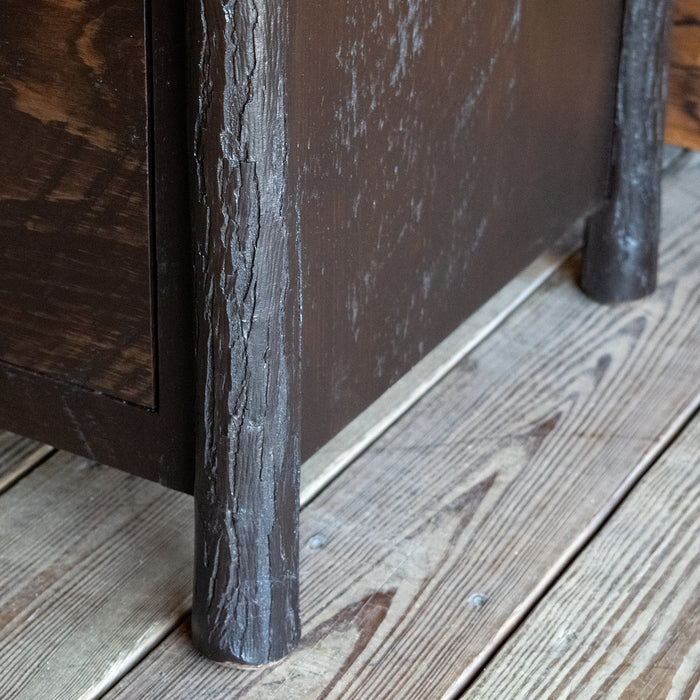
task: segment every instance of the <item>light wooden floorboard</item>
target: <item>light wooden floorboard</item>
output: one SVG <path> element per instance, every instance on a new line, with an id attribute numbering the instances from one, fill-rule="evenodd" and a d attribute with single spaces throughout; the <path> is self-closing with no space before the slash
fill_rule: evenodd
<path id="1" fill-rule="evenodd" d="M 51 455 L 55 450 L 48 446 L 26 438 L 4 431 L 0 431 L 0 494 L 44 459 Z"/>
<path id="2" fill-rule="evenodd" d="M 178 623 L 190 608 L 192 541 L 192 499 L 146 481 L 61 452 L 26 476 L 0 497 L 0 699 L 42 700 L 88 698 L 105 690 Z"/>
<path id="3" fill-rule="evenodd" d="M 700 698 L 700 415 L 649 472 L 596 539 L 547 596 L 463 698 L 467 700 L 548 698 L 559 699 L 619 698 L 658 700 L 664 698 Z"/>
<path id="4" fill-rule="evenodd" d="M 698 160 L 666 180 L 663 250 L 659 291 L 648 300 L 603 308 L 582 297 L 574 283 L 574 268 L 566 267 L 530 299 L 304 510 L 302 517 L 302 615 L 305 633 L 299 650 L 276 666 L 255 671 L 226 670 L 201 659 L 190 647 L 186 624 L 169 637 L 110 693 L 109 698 L 354 697 L 436 698 L 449 693 L 481 668 L 493 650 L 524 617 L 542 586 L 557 576 L 585 542 L 587 534 L 612 509 L 669 442 L 700 400 L 700 223 L 700 169 Z"/>

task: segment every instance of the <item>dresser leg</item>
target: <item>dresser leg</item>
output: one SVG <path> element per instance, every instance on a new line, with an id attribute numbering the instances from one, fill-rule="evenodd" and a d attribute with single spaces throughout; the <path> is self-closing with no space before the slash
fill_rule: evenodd
<path id="1" fill-rule="evenodd" d="M 635 299 L 651 293 L 655 289 L 660 223 L 660 192 L 666 101 L 668 39 L 670 31 L 672 3 L 668 0 L 626 0 L 618 84 L 609 204 L 588 220 L 585 237 L 581 284 L 585 293 L 600 302 L 609 303 Z"/>
<path id="2" fill-rule="evenodd" d="M 299 434 L 301 404 L 299 378 L 300 307 L 298 237 L 292 223 L 285 185 L 286 123 L 285 64 L 286 4 L 270 0 L 189 0 L 192 167 L 196 329 L 197 422 L 195 496 L 195 573 L 192 624 L 195 646 L 213 660 L 258 666 L 280 659 L 296 645 L 300 631 L 298 608 Z"/>
<path id="3" fill-rule="evenodd" d="M 198 476 L 195 494 L 195 570 L 192 624 L 194 645 L 206 656 L 216 661 L 255 666 L 263 665 L 281 659 L 297 645 L 300 631 L 298 607 L 298 465 L 291 461 L 278 464 L 250 458 L 232 459 L 229 465 L 217 457 L 208 472 Z"/>

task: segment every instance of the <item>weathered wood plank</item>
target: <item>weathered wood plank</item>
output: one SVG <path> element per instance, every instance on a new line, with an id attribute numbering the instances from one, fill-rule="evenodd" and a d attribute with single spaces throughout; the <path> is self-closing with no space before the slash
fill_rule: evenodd
<path id="1" fill-rule="evenodd" d="M 666 130 L 666 142 L 700 151 L 700 0 L 675 0 L 671 44 L 671 62 L 669 76 L 669 88 Z"/>
<path id="2" fill-rule="evenodd" d="M 34 441 L 5 431 L 0 431 L 0 494 L 4 491 L 42 460 L 46 458 L 54 451 L 52 447 Z"/>
<path id="3" fill-rule="evenodd" d="M 462 679 L 463 669 L 478 670 L 494 644 L 516 626 L 542 581 L 560 572 L 576 550 L 582 532 L 610 509 L 677 431 L 677 422 L 698 405 L 700 389 L 700 205 L 694 192 L 700 185 L 700 163 L 696 158 L 692 167 L 667 178 L 661 283 L 656 294 L 640 302 L 607 308 L 589 302 L 577 290 L 569 267 L 530 300 L 304 510 L 302 517 L 302 619 L 305 626 L 300 648 L 277 666 L 254 672 L 237 672 L 207 663 L 192 650 L 184 625 L 115 688 L 109 697 L 157 698 L 166 693 L 178 697 L 268 697 L 274 691 L 290 697 L 438 697 Z"/>
<path id="4" fill-rule="evenodd" d="M 700 684 L 700 547 L 700 416 L 696 418 L 650 471 L 592 544 L 591 544 L 469 690 L 464 698 L 605 698 L 619 697 L 645 699 L 692 697 Z"/>
<path id="5" fill-rule="evenodd" d="M 189 611 L 191 594 L 192 498 L 133 476 L 60 452 L 0 497 L 0 687 L 0 697 L 17 699 L 93 697 L 110 686 Z"/>

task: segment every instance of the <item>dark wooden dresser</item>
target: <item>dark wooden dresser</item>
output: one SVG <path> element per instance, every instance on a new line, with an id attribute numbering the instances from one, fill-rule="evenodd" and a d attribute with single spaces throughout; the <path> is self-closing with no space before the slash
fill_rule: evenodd
<path id="1" fill-rule="evenodd" d="M 654 284 L 668 4 L 646 0 L 506 0 L 499 2 L 356 0 L 341 3 L 196 0 L 2 0 L 0 15 L 0 426 L 195 494 L 197 541 L 193 626 L 196 645 L 215 660 L 260 664 L 282 657 L 298 640 L 298 476 L 299 466 L 575 221 L 589 219 L 582 284 L 599 301 L 624 301 L 650 292 Z"/>

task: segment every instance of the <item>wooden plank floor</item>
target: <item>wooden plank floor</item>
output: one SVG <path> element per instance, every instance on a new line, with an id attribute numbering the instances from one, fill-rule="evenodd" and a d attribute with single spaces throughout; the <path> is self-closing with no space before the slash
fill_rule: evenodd
<path id="1" fill-rule="evenodd" d="M 647 300 L 608 308 L 582 297 L 575 284 L 577 261 L 572 257 L 545 280 L 541 270 L 504 315 L 464 351 L 449 351 L 459 361 L 432 390 L 406 394 L 410 410 L 354 451 L 336 448 L 305 471 L 306 495 L 302 521 L 302 613 L 304 636 L 299 650 L 278 665 L 250 671 L 218 667 L 197 656 L 188 641 L 191 552 L 191 499 L 119 472 L 6 435 L 0 439 L 0 472 L 12 474 L 0 502 L 0 698 L 313 698 L 317 697 L 370 698 L 510 697 L 533 697 L 560 683 L 565 695 L 571 678 L 584 690 L 608 681 L 614 659 L 627 659 L 638 638 L 623 633 L 638 616 L 645 625 L 661 606 L 697 609 L 698 561 L 691 550 L 698 512 L 674 499 L 672 487 L 689 492 L 697 486 L 694 422 L 686 429 L 700 402 L 700 157 L 693 155 L 671 169 L 665 180 L 663 248 L 659 291 Z M 587 562 L 629 541 L 613 533 L 630 529 L 640 508 L 646 518 L 633 551 L 595 572 Z M 559 660 L 547 655 L 545 626 L 554 614 L 578 632 Z M 597 575 L 605 593 L 606 573 L 627 587 L 614 610 L 584 593 Z M 643 541 L 650 551 L 667 553 L 657 561 L 669 580 L 657 592 L 651 580 L 633 578 L 633 563 L 655 575 L 643 558 Z M 690 623 L 681 632 L 691 641 L 677 668 L 689 684 L 698 672 L 697 629 Z M 547 668 L 535 681 L 527 674 L 530 662 Z M 593 644 L 609 651 L 593 658 L 581 651 Z M 529 657 L 522 652 L 538 645 L 545 657 Z M 606 620 L 606 631 L 588 621 L 597 615 Z M 663 651 L 647 645 L 636 657 Z M 674 618 L 664 628 L 679 631 Z M 520 668 L 515 680 L 505 670 Z"/>
<path id="2" fill-rule="evenodd" d="M 465 698 L 586 698 L 625 697 L 637 700 L 672 697 L 683 698 L 700 697 L 700 415 L 696 417 L 648 473 L 602 531 L 525 622 Z"/>

